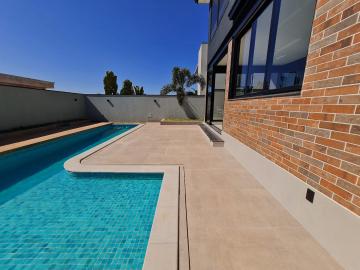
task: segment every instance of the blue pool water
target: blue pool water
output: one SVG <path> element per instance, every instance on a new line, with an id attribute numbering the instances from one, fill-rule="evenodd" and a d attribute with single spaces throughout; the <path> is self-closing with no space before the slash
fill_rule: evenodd
<path id="1" fill-rule="evenodd" d="M 70 174 L 63 169 L 63 163 L 69 158 L 126 131 L 134 126 L 109 126 L 15 152 L 0 157 L 0 269 L 141 269 L 143 263 L 163 176 L 162 174 Z"/>

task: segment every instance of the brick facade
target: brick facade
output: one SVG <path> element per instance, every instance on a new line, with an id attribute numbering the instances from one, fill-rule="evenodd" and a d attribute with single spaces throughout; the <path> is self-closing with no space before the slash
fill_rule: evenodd
<path id="1" fill-rule="evenodd" d="M 360 216 L 360 77 L 360 0 L 318 0 L 311 38 L 303 87 L 300 96 L 228 100 L 230 59 L 228 65 L 224 118 L 224 131 L 231 135 L 335 201 Z M 230 57 L 233 42 L 228 45 Z"/>

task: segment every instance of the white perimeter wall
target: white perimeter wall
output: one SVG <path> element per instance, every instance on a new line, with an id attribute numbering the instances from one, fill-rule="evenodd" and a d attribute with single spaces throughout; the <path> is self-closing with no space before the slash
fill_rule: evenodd
<path id="1" fill-rule="evenodd" d="M 179 105 L 176 96 L 120 96 L 88 95 L 55 91 L 51 90 L 40 90 L 15 87 L 0 86 L 0 131 L 7 131 L 24 128 L 59 122 L 86 119 L 96 121 L 127 122 L 136 122 L 159 121 L 164 118 L 191 118 L 203 120 L 205 113 L 205 96 L 192 96 L 186 97 L 183 107 Z"/>
<path id="2" fill-rule="evenodd" d="M 51 123 L 74 120 L 86 119 L 85 98 L 83 95 L 79 94 L 60 92 L 49 90 L 41 90 L 4 86 L 0 86 L 0 131 L 4 131 L 9 130 L 40 125 Z"/>
<path id="3" fill-rule="evenodd" d="M 114 96 L 92 95 L 87 95 L 86 103 L 89 119 L 100 121 L 123 122 L 136 122 L 159 121 L 164 118 L 191 118 L 203 120 L 205 113 L 205 96 L 190 96 L 186 97 L 183 106 L 179 106 L 176 96 Z"/>

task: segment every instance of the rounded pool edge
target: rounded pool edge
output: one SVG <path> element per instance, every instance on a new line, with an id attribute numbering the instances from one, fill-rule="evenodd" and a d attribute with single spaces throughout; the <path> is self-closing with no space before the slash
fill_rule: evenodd
<path id="1" fill-rule="evenodd" d="M 147 165 L 143 164 L 123 165 L 86 165 L 81 163 L 81 161 L 111 144 L 143 127 L 145 124 L 140 124 L 126 132 L 107 141 L 70 159 L 65 162 L 64 166 L 65 170 L 74 173 L 163 173 L 163 178 L 157 205 L 143 265 L 143 270 L 156 269 L 163 269 L 174 270 L 178 269 L 179 236 L 179 205 L 180 169 L 181 165 Z"/>

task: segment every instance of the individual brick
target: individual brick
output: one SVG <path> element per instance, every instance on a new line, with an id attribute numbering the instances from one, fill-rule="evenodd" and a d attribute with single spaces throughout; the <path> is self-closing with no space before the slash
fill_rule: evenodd
<path id="1" fill-rule="evenodd" d="M 342 150 L 344 150 L 345 146 L 345 143 L 341 141 L 333 140 L 320 137 L 317 137 L 315 141 L 318 144 L 326 146 L 337 149 Z"/>
<path id="2" fill-rule="evenodd" d="M 335 87 L 340 86 L 342 82 L 342 78 L 331 78 L 326 80 L 318 81 L 314 82 L 314 88 L 324 88 Z"/>
<path id="3" fill-rule="evenodd" d="M 341 96 L 339 100 L 339 104 L 360 104 L 360 95 L 348 95 L 344 96 Z"/>
<path id="4" fill-rule="evenodd" d="M 335 117 L 335 114 L 323 113 L 309 113 L 308 119 L 319 120 L 329 121 L 333 121 Z"/>
<path id="5" fill-rule="evenodd" d="M 324 95 L 327 96 L 342 95 L 353 94 L 357 94 L 359 90 L 359 86 L 357 85 L 352 85 L 348 86 L 344 86 L 331 88 L 326 89 Z"/>
<path id="6" fill-rule="evenodd" d="M 324 105 L 323 108 L 322 112 L 329 113 L 337 113 L 350 114 L 354 113 L 355 109 L 355 106 L 353 105 Z"/>
<path id="7" fill-rule="evenodd" d="M 343 132 L 349 132 L 350 128 L 350 125 L 344 124 L 335 123 L 331 122 L 320 122 L 319 127 L 320 128 L 324 129 L 328 129 Z"/>
<path id="8" fill-rule="evenodd" d="M 339 100 L 339 97 L 337 96 L 331 96 L 327 97 L 313 97 L 311 100 L 311 104 L 337 104 Z"/>

